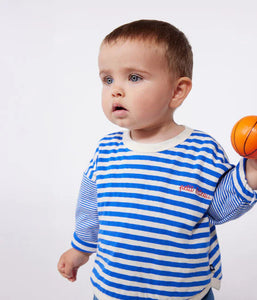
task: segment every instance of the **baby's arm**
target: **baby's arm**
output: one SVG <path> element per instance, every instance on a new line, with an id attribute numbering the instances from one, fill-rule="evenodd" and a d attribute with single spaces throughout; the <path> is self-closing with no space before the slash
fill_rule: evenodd
<path id="1" fill-rule="evenodd" d="M 248 159 L 246 163 L 246 176 L 248 184 L 253 190 L 257 190 L 257 159 Z"/>
<path id="2" fill-rule="evenodd" d="M 240 161 L 238 165 L 225 174 L 219 183 L 215 191 L 214 196 L 208 211 L 209 218 L 211 223 L 216 225 L 221 224 L 239 217 L 245 213 L 252 208 L 257 201 L 257 190 L 256 192 L 257 177 L 256 160 L 251 161 L 244 158 Z"/>
<path id="3" fill-rule="evenodd" d="M 73 236 L 72 244 L 72 248 L 65 252 L 61 257 L 58 264 L 58 269 L 60 274 L 72 282 L 76 280 L 78 268 L 84 264 L 89 260 L 89 256 L 96 251 L 97 247 L 99 225 L 98 222 L 98 217 L 96 195 L 96 184 L 92 181 L 87 178 L 86 174 L 84 174 L 81 186 L 76 212 L 76 229 Z"/>
<path id="4" fill-rule="evenodd" d="M 58 270 L 62 276 L 66 278 L 70 281 L 72 282 L 76 281 L 77 276 L 77 272 L 80 266 L 84 265 L 89 259 L 90 254 L 92 253 L 86 253 L 72 248 L 62 254 L 58 263 Z"/>

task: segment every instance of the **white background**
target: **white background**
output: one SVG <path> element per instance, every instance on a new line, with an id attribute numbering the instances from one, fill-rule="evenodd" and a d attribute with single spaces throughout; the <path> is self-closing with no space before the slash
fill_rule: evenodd
<path id="1" fill-rule="evenodd" d="M 117 26 L 130 21 L 143 18 L 159 19 L 170 22 L 185 32 L 192 45 L 194 53 L 194 72 L 193 89 L 183 106 L 176 113 L 176 122 L 206 131 L 215 137 L 224 147 L 233 163 L 237 162 L 239 158 L 230 145 L 230 132 L 235 122 L 244 115 L 257 114 L 257 57 L 257 1 L 226 1 L 186 0 L 182 1 L 164 0 L 153 1 L 145 0 L 116 1 L 40 0 L 28 1 L 0 0 L 0 171 L 1 181 L 0 198 L 1 203 L 0 214 L 0 299 L 62 300 L 91 299 L 92 293 L 89 277 L 93 261 L 80 270 L 78 282 L 72 284 L 64 279 L 57 273 L 56 264 L 61 253 L 69 248 L 74 225 L 74 212 L 82 174 L 93 152 L 98 139 L 107 133 L 117 129 L 106 120 L 101 110 L 100 97 L 101 84 L 98 78 L 97 61 L 99 45 L 104 36 Z M 218 227 L 219 239 L 221 245 L 224 277 L 221 291 L 215 293 L 217 299 L 256 300 L 257 260 L 257 213 L 256 208 L 240 219 Z"/>

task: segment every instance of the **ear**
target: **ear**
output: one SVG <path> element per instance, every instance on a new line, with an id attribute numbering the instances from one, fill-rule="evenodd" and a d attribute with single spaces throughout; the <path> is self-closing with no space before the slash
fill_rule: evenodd
<path id="1" fill-rule="evenodd" d="M 192 86 L 192 82 L 190 78 L 186 77 L 182 77 L 178 79 L 177 79 L 174 85 L 174 89 L 172 98 L 170 102 L 170 108 L 172 108 L 174 110 L 180 106 L 191 90 Z"/>

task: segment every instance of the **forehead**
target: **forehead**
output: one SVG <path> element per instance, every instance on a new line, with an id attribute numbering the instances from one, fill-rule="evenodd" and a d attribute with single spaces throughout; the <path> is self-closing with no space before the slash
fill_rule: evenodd
<path id="1" fill-rule="evenodd" d="M 166 53 L 164 45 L 159 45 L 155 42 L 151 41 L 139 40 L 136 39 L 132 40 L 120 40 L 109 43 L 110 42 L 105 42 L 101 45 L 99 55 L 99 68 L 105 68 L 109 65 L 120 66 L 128 65 L 128 66 L 132 65 L 144 67 L 152 66 L 161 66 L 162 68 L 168 66 L 167 61 L 165 53 Z"/>

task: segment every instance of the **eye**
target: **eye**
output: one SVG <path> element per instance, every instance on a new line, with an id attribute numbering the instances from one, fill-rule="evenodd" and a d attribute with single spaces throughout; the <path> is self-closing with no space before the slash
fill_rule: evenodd
<path id="1" fill-rule="evenodd" d="M 143 79 L 142 78 L 142 77 L 136 74 L 132 74 L 130 75 L 129 76 L 129 80 L 133 82 L 137 82 Z"/>
<path id="2" fill-rule="evenodd" d="M 109 76 L 107 76 L 103 78 L 103 82 L 108 85 L 112 84 L 113 82 L 113 78 Z"/>

